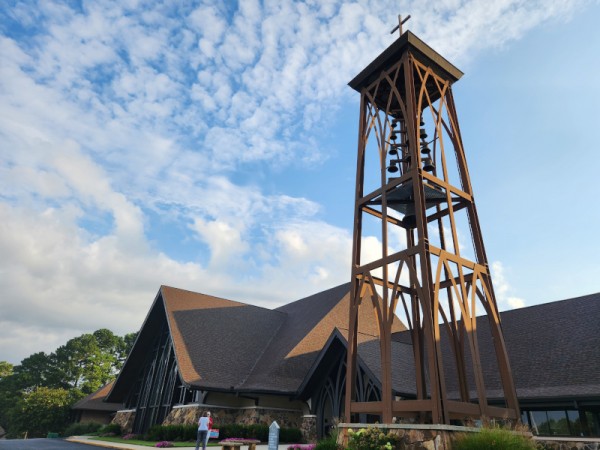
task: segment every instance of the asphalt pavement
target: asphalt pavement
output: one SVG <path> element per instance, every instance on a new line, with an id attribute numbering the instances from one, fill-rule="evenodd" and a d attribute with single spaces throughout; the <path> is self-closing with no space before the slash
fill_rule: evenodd
<path id="1" fill-rule="evenodd" d="M 86 436 L 76 436 L 65 439 L 30 439 L 0 440 L 0 449 L 13 450 L 91 450 L 91 447 L 100 447 L 116 449 L 145 450 L 151 449 L 151 447 L 130 444 L 99 441 Z M 256 450 L 268 450 L 268 445 L 265 444 L 256 446 Z M 287 450 L 288 444 L 282 444 L 278 446 L 278 450 Z M 206 447 L 211 450 L 220 450 L 218 446 Z M 194 449 L 195 445 L 188 447 L 177 447 L 184 448 Z"/>
<path id="2" fill-rule="evenodd" d="M 61 439 L 51 439 L 41 438 L 39 439 L 12 439 L 8 440 L 6 439 L 0 440 L 0 449 L 13 450 L 89 450 L 92 448 L 88 444 L 72 442 Z M 142 449 L 146 447 L 138 447 Z"/>

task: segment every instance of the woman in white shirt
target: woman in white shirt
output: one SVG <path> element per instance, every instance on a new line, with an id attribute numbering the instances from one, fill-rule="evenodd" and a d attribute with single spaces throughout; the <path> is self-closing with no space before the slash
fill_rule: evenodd
<path id="1" fill-rule="evenodd" d="M 200 418 L 198 422 L 198 431 L 196 445 L 196 450 L 198 450 L 201 442 L 202 444 L 202 450 L 206 450 L 206 445 L 207 437 L 209 429 L 209 419 L 205 411 Z"/>

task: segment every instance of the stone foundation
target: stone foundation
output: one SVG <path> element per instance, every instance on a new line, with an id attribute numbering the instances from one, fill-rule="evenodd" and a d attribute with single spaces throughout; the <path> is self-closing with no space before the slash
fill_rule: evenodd
<path id="1" fill-rule="evenodd" d="M 121 410 L 116 413 L 114 418 L 112 419 L 111 423 L 120 425 L 123 434 L 127 434 L 132 432 L 136 411 L 134 410 Z"/>
<path id="2" fill-rule="evenodd" d="M 536 436 L 534 439 L 540 449 L 547 450 L 600 450 L 600 438 L 577 438 L 573 437 L 555 438 L 550 437 Z"/>
<path id="3" fill-rule="evenodd" d="M 302 417 L 302 421 L 301 430 L 302 434 L 303 442 L 312 443 L 317 442 L 317 415 L 305 415 Z"/>
<path id="4" fill-rule="evenodd" d="M 280 427 L 302 429 L 303 419 L 302 411 L 271 408 L 255 407 L 233 408 L 217 407 L 209 405 L 186 405 L 174 407 L 163 422 L 164 425 L 181 424 L 196 424 L 203 411 L 210 411 L 212 416 L 215 428 L 222 424 L 265 424 L 269 425 L 276 420 Z"/>
<path id="5" fill-rule="evenodd" d="M 446 425 L 410 424 L 370 424 L 348 423 L 342 423 L 338 425 L 338 443 L 345 445 L 347 442 L 347 431 L 350 429 L 357 431 L 362 428 L 381 428 L 394 433 L 401 437 L 401 444 L 400 448 L 403 450 L 415 450 L 419 449 L 434 450 L 451 450 L 451 443 L 454 435 L 475 432 L 479 432 L 480 428 Z M 530 433 L 520 433 L 530 436 Z"/>

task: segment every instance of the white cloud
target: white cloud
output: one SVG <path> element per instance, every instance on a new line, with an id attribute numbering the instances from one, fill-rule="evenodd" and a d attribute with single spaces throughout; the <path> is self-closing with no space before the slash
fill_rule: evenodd
<path id="1" fill-rule="evenodd" d="M 506 271 L 502 263 L 498 261 L 494 261 L 491 265 L 491 276 L 497 303 L 500 310 L 526 307 L 526 301 L 511 294 L 512 293 L 512 289 L 506 277 Z"/>

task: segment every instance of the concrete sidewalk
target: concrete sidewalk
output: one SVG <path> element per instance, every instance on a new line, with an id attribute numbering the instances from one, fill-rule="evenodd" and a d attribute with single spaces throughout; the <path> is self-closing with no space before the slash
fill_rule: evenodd
<path id="1" fill-rule="evenodd" d="M 147 450 L 153 448 L 153 447 L 144 446 L 132 444 L 109 442 L 96 440 L 89 436 L 74 436 L 64 439 L 70 442 L 74 442 L 99 447 L 115 449 L 128 449 Z M 268 445 L 266 444 L 256 445 L 256 450 L 268 450 Z M 280 444 L 277 450 L 286 450 L 289 444 Z M 221 448 L 218 446 L 212 446 L 206 448 L 216 450 Z M 187 447 L 176 447 L 179 448 L 188 448 L 195 449 L 194 445 Z"/>

